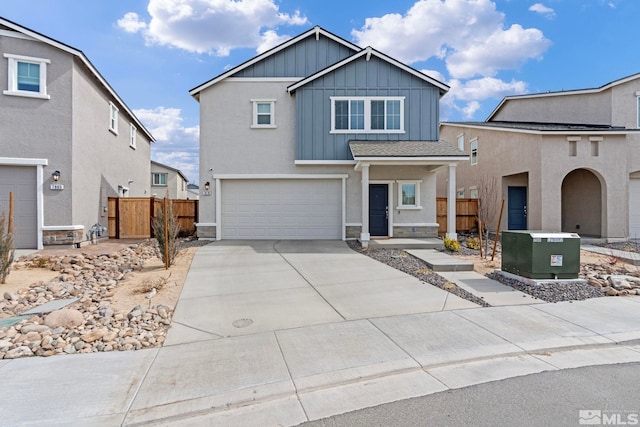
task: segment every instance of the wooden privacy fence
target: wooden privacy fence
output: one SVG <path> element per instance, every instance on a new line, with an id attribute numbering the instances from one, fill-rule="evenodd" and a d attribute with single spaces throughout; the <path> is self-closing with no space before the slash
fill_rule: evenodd
<path id="1" fill-rule="evenodd" d="M 156 213 L 161 211 L 163 207 L 163 199 L 153 198 L 121 198 L 109 197 L 108 202 L 108 226 L 109 238 L 121 239 L 130 238 L 147 238 L 154 237 L 152 223 Z M 177 217 L 181 230 L 181 234 L 190 235 L 195 232 L 195 224 L 198 220 L 198 200 L 183 200 L 173 199 L 171 201 L 173 212 Z"/>
<path id="2" fill-rule="evenodd" d="M 456 231 L 469 231 L 477 228 L 478 199 L 456 199 Z M 447 230 L 447 198 L 438 197 L 436 201 L 437 213 L 437 221 L 439 225 L 439 234 L 445 234 Z"/>

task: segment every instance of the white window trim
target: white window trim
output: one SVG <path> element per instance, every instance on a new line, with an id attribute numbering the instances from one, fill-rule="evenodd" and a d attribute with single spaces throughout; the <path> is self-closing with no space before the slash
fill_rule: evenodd
<path id="1" fill-rule="evenodd" d="M 469 198 L 472 199 L 478 199 L 479 197 L 479 191 L 477 186 L 473 186 L 468 190 L 470 190 L 470 194 Z M 474 194 L 475 192 L 475 196 L 474 198 Z"/>
<path id="2" fill-rule="evenodd" d="M 45 99 L 50 99 L 50 97 L 47 93 L 47 69 L 46 65 L 50 64 L 50 60 L 41 58 L 16 55 L 5 53 L 3 56 L 8 59 L 8 89 L 3 91 L 4 95 L 18 96 Z M 18 84 L 17 73 L 17 62 L 25 62 L 39 64 L 40 70 L 39 92 L 26 91 L 17 89 Z"/>
<path id="3" fill-rule="evenodd" d="M 137 129 L 131 122 L 130 125 L 130 133 L 129 146 L 133 149 L 137 149 Z"/>
<path id="4" fill-rule="evenodd" d="M 109 131 L 110 131 L 116 135 L 118 135 L 119 108 L 112 102 L 109 102 Z M 115 119 L 112 124 L 112 115 L 115 110 Z"/>
<path id="5" fill-rule="evenodd" d="M 465 189 L 463 188 L 458 188 L 456 192 L 456 198 L 460 198 L 463 199 L 465 194 Z M 462 194 L 462 196 L 459 195 Z"/>
<path id="6" fill-rule="evenodd" d="M 637 103 L 637 128 L 640 128 L 640 91 L 636 91 Z"/>
<path id="7" fill-rule="evenodd" d="M 164 172 L 152 172 L 152 181 L 151 185 L 155 187 L 167 187 L 168 185 L 168 173 Z M 156 184 L 155 182 L 155 178 L 156 174 L 159 177 L 163 175 L 165 176 L 165 183 L 163 184 L 160 183 Z M 159 179 L 158 182 L 160 181 Z"/>
<path id="8" fill-rule="evenodd" d="M 464 133 L 461 134 L 457 136 L 457 141 L 458 149 L 462 151 L 464 151 Z"/>
<path id="9" fill-rule="evenodd" d="M 366 133 L 387 134 L 401 134 L 405 133 L 404 126 L 404 107 L 405 97 L 399 96 L 382 96 L 360 97 L 356 96 L 352 97 L 348 96 L 337 96 L 333 97 L 330 97 L 331 103 L 331 125 L 330 134 L 362 134 Z M 393 129 L 389 130 L 385 129 L 371 129 L 371 101 L 391 101 L 400 100 L 400 129 Z M 364 101 L 364 129 L 335 129 L 335 101 Z M 386 113 L 385 115 L 385 127 L 386 125 Z"/>
<path id="10" fill-rule="evenodd" d="M 420 188 L 421 180 L 399 180 L 395 182 L 397 182 L 398 186 L 398 199 L 397 210 L 419 210 L 423 208 L 420 204 Z M 415 205 L 404 205 L 402 199 L 402 184 L 415 184 Z"/>
<path id="11" fill-rule="evenodd" d="M 475 138 L 470 141 L 470 161 L 471 165 L 477 165 L 478 161 L 478 140 L 479 139 Z M 473 154 L 475 150 L 475 160 Z"/>
<path id="12" fill-rule="evenodd" d="M 276 99 L 252 99 L 251 101 L 253 105 L 252 122 L 251 128 L 264 129 L 272 129 L 277 128 L 276 121 L 275 111 L 275 107 Z M 267 125 L 262 124 L 258 124 L 258 104 L 270 104 L 270 111 L 271 123 Z"/>

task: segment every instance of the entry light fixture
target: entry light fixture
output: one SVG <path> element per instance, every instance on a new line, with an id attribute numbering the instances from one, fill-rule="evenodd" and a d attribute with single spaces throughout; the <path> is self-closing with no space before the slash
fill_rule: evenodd
<path id="1" fill-rule="evenodd" d="M 56 171 L 52 173 L 52 177 L 54 182 L 58 182 L 60 178 L 61 173 L 59 172 L 61 171 L 56 170 Z"/>
<path id="2" fill-rule="evenodd" d="M 205 181 L 204 187 L 205 191 L 209 191 L 210 187 L 210 183 L 208 180 L 206 183 Z"/>

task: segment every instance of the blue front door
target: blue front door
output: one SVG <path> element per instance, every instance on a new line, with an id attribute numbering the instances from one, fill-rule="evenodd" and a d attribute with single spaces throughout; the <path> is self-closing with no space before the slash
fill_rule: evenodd
<path id="1" fill-rule="evenodd" d="M 508 186 L 508 230 L 523 230 L 527 229 L 527 187 L 523 186 Z"/>
<path id="2" fill-rule="evenodd" d="M 369 189 L 369 218 L 370 236 L 388 236 L 388 184 L 370 184 Z"/>

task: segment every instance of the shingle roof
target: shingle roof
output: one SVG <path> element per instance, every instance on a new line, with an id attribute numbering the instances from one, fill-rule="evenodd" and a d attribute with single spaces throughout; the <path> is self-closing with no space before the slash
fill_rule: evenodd
<path id="1" fill-rule="evenodd" d="M 369 141 L 356 140 L 348 142 L 354 159 L 365 157 L 465 157 L 469 155 L 462 151 L 456 147 L 444 141 Z"/>

